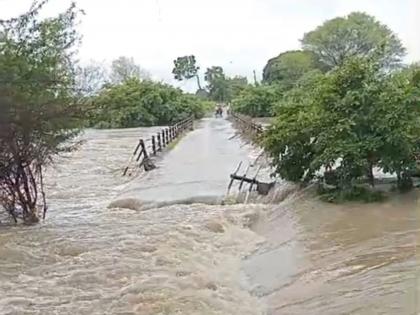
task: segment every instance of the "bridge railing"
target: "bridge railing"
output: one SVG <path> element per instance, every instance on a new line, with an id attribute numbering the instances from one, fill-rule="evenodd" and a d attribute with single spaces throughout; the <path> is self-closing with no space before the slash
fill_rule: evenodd
<path id="1" fill-rule="evenodd" d="M 253 122 L 251 117 L 231 111 L 229 114 L 233 119 L 235 122 L 239 124 L 240 128 L 241 128 L 245 131 L 250 131 L 255 134 L 258 135 L 262 134 L 264 131 L 264 129 L 262 125 Z"/>
<path id="2" fill-rule="evenodd" d="M 142 168 L 146 171 L 150 171 L 156 167 L 151 160 L 151 156 L 155 156 L 162 151 L 172 142 L 185 132 L 193 129 L 194 116 L 191 116 L 175 124 L 162 129 L 148 139 L 140 138 L 136 146 L 128 163 L 123 172 L 123 176 L 132 175 L 129 172 L 130 168 Z"/>

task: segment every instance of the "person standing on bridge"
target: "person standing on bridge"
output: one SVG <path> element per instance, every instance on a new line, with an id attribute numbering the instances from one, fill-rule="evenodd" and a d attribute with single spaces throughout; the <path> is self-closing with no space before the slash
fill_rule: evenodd
<path id="1" fill-rule="evenodd" d="M 220 104 L 217 106 L 216 107 L 216 111 L 215 116 L 218 117 L 218 116 L 221 117 L 223 116 L 223 109 Z"/>

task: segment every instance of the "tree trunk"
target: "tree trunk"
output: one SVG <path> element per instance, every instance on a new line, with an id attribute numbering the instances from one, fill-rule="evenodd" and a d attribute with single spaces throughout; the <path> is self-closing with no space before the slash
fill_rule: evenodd
<path id="1" fill-rule="evenodd" d="M 367 176 L 370 184 L 373 188 L 375 186 L 375 182 L 374 182 L 375 180 L 373 172 L 373 163 L 370 163 L 368 168 L 368 172 Z"/>
<path id="2" fill-rule="evenodd" d="M 397 176 L 397 186 L 400 187 L 401 187 L 401 180 L 402 182 L 401 177 L 401 172 L 399 171 L 396 172 Z"/>
<path id="3" fill-rule="evenodd" d="M 201 87 L 199 75 L 198 74 L 196 75 L 197 83 L 199 90 L 202 90 L 202 87 Z"/>
<path id="4" fill-rule="evenodd" d="M 406 171 L 398 171 L 397 174 L 398 181 L 397 183 L 398 187 L 401 192 L 405 192 L 411 190 L 413 187 L 413 181 L 411 175 L 411 174 Z"/>

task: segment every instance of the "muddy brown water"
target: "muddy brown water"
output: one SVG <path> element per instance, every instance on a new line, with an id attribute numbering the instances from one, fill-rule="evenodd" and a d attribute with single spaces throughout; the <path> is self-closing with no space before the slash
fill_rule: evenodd
<path id="1" fill-rule="evenodd" d="M 418 205 L 419 192 L 414 192 L 406 195 L 394 197 L 385 203 L 364 205 L 356 204 L 336 205 L 326 204 L 306 195 L 289 201 L 269 211 L 265 220 L 261 220 L 254 230 L 266 240 L 260 250 L 244 263 L 252 282 L 256 284 L 253 292 L 269 303 L 269 314 L 416 314 L 420 313 L 419 302 L 419 258 L 417 253 L 419 236 Z"/>
<path id="2" fill-rule="evenodd" d="M 154 128 L 97 131 L 89 130 L 83 136 L 86 142 L 80 150 L 60 159 L 56 167 L 48 172 L 48 188 L 50 207 L 47 220 L 39 225 L 27 227 L 0 226 L 0 314 L 148 314 L 268 314 L 418 314 L 419 262 L 417 252 L 419 235 L 418 212 L 418 192 L 391 198 L 387 203 L 363 205 L 351 204 L 336 206 L 320 202 L 310 194 L 296 192 L 290 185 L 280 184 L 275 194 L 252 204 L 219 205 L 228 183 L 227 174 L 234 169 L 239 161 L 253 161 L 260 151 L 232 137 L 235 132 L 227 120 L 210 118 L 198 123 L 194 131 L 185 136 L 175 148 L 157 160 L 158 169 L 140 177 L 122 178 L 121 173 L 139 136 L 156 132 Z"/>

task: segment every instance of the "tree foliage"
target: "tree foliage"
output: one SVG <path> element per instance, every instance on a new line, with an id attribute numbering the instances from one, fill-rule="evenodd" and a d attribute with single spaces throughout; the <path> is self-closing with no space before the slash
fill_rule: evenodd
<path id="1" fill-rule="evenodd" d="M 212 100 L 222 102 L 226 102 L 229 98 L 229 88 L 227 80 L 222 67 L 218 66 L 214 66 L 207 69 L 205 75 L 205 81 L 207 81 L 208 85 L 209 96 Z"/>
<path id="2" fill-rule="evenodd" d="M 110 78 L 110 82 L 114 84 L 118 84 L 130 79 L 136 78 L 141 80 L 144 79 L 150 79 L 150 74 L 146 70 L 142 69 L 139 65 L 135 63 L 134 59 L 128 57 L 122 56 L 112 61 L 111 68 Z"/>
<path id="3" fill-rule="evenodd" d="M 234 76 L 236 77 L 226 78 L 229 90 L 228 91 L 228 96 L 227 101 L 231 101 L 239 96 L 241 92 L 245 90 L 248 86 L 249 84 L 247 78 L 242 76 Z"/>
<path id="4" fill-rule="evenodd" d="M 269 84 L 277 83 L 283 90 L 291 89 L 300 78 L 306 73 L 319 68 L 315 55 L 311 52 L 307 51 L 286 51 L 278 56 L 269 60 L 263 71 L 263 82 Z"/>
<path id="5" fill-rule="evenodd" d="M 405 49 L 398 38 L 386 25 L 382 24 L 373 17 L 367 14 L 358 12 L 354 12 L 346 17 L 340 17 L 329 20 L 314 30 L 305 34 L 302 40 L 303 49 L 314 53 L 322 64 L 328 69 L 338 66 L 343 64 L 347 58 L 356 57 L 369 57 L 375 54 L 378 56 L 381 66 L 389 68 L 394 66 L 400 63 L 401 59 L 405 54 Z M 380 51 L 378 55 L 378 47 Z"/>
<path id="6" fill-rule="evenodd" d="M 231 102 L 233 98 L 237 97 L 241 91 L 245 89 L 248 84 L 247 77 L 236 76 L 232 78 L 227 77 L 224 72 L 222 67 L 218 66 L 214 66 L 206 69 L 205 78 L 208 84 L 207 88 L 208 90 L 208 96 L 211 100 L 219 102 Z"/>
<path id="7" fill-rule="evenodd" d="M 201 68 L 196 65 L 196 59 L 194 55 L 190 55 L 186 56 L 179 57 L 175 60 L 174 61 L 174 67 L 172 73 L 174 74 L 174 78 L 177 80 L 181 81 L 186 79 L 187 80 L 195 77 L 197 81 L 198 89 L 202 90 L 199 77 L 198 70 Z"/>
<path id="8" fill-rule="evenodd" d="M 0 204 L 16 221 L 20 218 L 29 223 L 37 222 L 39 217 L 39 204 L 43 204 L 43 212 L 45 217 L 46 204 L 43 186 L 43 169 L 58 153 L 73 149 L 72 145 L 67 141 L 76 135 L 79 124 L 80 108 L 75 99 L 76 92 L 74 82 L 74 48 L 79 39 L 74 27 L 78 12 L 74 4 L 66 11 L 56 17 L 42 20 L 38 18 L 41 9 L 46 1 L 39 3 L 35 2 L 28 13 L 11 20 L 2 22 L 0 26 L 1 37 L 0 42 Z"/>
<path id="9" fill-rule="evenodd" d="M 232 109 L 238 112 L 254 117 L 268 117 L 273 115 L 273 111 L 275 103 L 279 100 L 280 96 L 280 92 L 276 87 L 272 86 L 255 86 L 249 85 L 241 91 L 240 91 L 237 97 L 233 99 L 232 104 Z"/>
<path id="10" fill-rule="evenodd" d="M 218 79 L 225 79 L 225 75 L 222 67 L 218 66 L 214 66 L 210 68 L 207 68 L 205 75 L 205 81 L 207 81 L 211 86 L 212 82 L 213 82 Z"/>
<path id="11" fill-rule="evenodd" d="M 340 192 L 347 192 L 354 188 L 357 181 L 364 178 L 374 185 L 373 169 L 377 168 L 397 175 L 399 187 L 404 186 L 415 168 L 415 156 L 419 152 L 420 126 L 419 122 L 420 106 L 419 92 L 414 72 L 400 71 L 389 73 L 383 73 L 381 63 L 370 59 L 354 57 L 347 60 L 339 67 L 324 75 L 317 74 L 316 80 L 306 80 L 306 84 L 288 92 L 276 109 L 277 115 L 275 122 L 268 132 L 265 139 L 265 147 L 271 155 L 278 174 L 289 181 L 304 182 L 312 179 L 323 170 L 333 168 L 336 175 L 336 184 Z"/>
<path id="12" fill-rule="evenodd" d="M 171 124 L 177 122 L 193 114 L 197 118 L 201 118 L 205 112 L 211 105 L 195 96 L 183 94 L 181 90 L 177 89 L 165 84 L 145 80 L 144 82 L 134 78 L 126 81 L 118 85 L 111 85 L 103 89 L 93 101 L 93 106 L 94 110 L 91 116 L 90 121 L 91 125 L 102 128 L 120 128 L 146 126 Z"/>
<path id="13" fill-rule="evenodd" d="M 85 95 L 89 96 L 97 94 L 108 81 L 109 79 L 109 75 L 108 70 L 104 64 L 94 61 L 90 61 L 87 65 L 78 67 L 76 71 L 76 79 L 77 90 L 81 95 Z"/>

